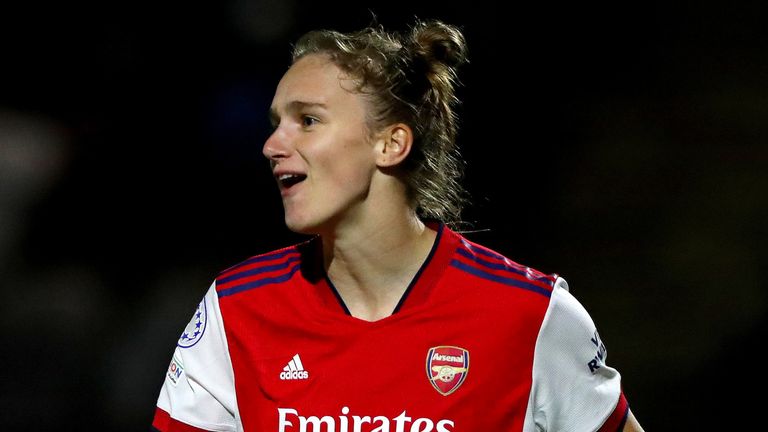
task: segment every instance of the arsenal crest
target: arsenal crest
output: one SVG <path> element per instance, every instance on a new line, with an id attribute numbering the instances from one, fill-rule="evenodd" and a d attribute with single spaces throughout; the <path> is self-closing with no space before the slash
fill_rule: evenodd
<path id="1" fill-rule="evenodd" d="M 458 389 L 464 381 L 467 375 L 469 366 L 469 352 L 463 348 L 452 346 L 438 346 L 430 349 L 427 356 L 426 369 L 427 375 L 432 386 L 441 394 L 446 396 L 452 393 Z"/>

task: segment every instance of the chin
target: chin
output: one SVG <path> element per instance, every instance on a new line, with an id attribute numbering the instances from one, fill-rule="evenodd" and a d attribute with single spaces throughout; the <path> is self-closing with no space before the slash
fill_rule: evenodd
<path id="1" fill-rule="evenodd" d="M 311 235 L 318 234 L 320 230 L 318 225 L 306 220 L 302 220 L 295 218 L 291 218 L 286 214 L 285 221 L 286 227 L 293 232 L 300 234 L 304 234 Z"/>

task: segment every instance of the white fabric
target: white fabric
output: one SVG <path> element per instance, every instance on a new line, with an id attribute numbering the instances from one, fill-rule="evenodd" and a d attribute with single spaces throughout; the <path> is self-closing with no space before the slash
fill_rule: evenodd
<path id="1" fill-rule="evenodd" d="M 544 431 L 589 432 L 598 430 L 616 407 L 621 390 L 619 373 L 605 364 L 606 351 L 600 340 L 594 323 L 584 307 L 568 292 L 568 286 L 564 279 L 558 278 L 552 293 L 549 306 L 540 330 L 534 354 L 533 382 L 523 430 L 527 432 Z"/>
<path id="2" fill-rule="evenodd" d="M 177 345 L 157 403 L 158 407 L 166 411 L 174 419 L 201 429 L 220 432 L 242 431 L 242 427 L 239 417 L 234 388 L 234 376 L 216 291 L 214 283 L 203 298 L 205 306 L 205 330 L 195 344 L 186 348 Z M 193 315 L 192 322 L 197 320 Z"/>
<path id="3" fill-rule="evenodd" d="M 558 278 L 536 342 L 533 367 L 533 381 L 523 431 L 528 432 L 589 432 L 598 430 L 615 408 L 620 394 L 620 374 L 605 364 L 606 353 L 592 320 L 584 308 L 569 292 L 565 280 Z M 187 348 L 176 347 L 172 361 L 183 368 L 181 373 L 168 371 L 157 405 L 174 419 L 201 429 L 222 432 L 242 431 L 234 387 L 234 377 L 217 296 L 214 283 L 203 299 L 207 313 L 204 333 L 195 344 Z"/>

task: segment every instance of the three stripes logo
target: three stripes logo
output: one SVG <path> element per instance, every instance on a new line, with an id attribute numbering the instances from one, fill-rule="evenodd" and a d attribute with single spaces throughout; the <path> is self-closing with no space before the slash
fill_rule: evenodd
<path id="1" fill-rule="evenodd" d="M 308 379 L 309 375 L 308 371 L 305 370 L 298 353 L 293 356 L 293 357 L 283 369 L 279 376 L 281 380 L 304 380 Z"/>

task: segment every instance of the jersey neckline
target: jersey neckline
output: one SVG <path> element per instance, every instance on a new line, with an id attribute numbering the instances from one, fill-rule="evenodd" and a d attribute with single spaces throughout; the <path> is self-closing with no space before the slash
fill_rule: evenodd
<path id="1" fill-rule="evenodd" d="M 358 322 L 369 325 L 390 321 L 425 303 L 431 293 L 434 286 L 446 269 L 458 244 L 458 236 L 443 224 L 438 222 L 430 222 L 426 225 L 437 232 L 432 248 L 419 269 L 414 276 L 390 315 L 374 321 L 369 321 L 353 316 L 322 266 L 321 241 L 319 237 L 313 239 L 312 266 L 315 270 L 313 279 L 314 291 L 319 298 L 319 304 L 324 311 L 351 321 Z"/>

